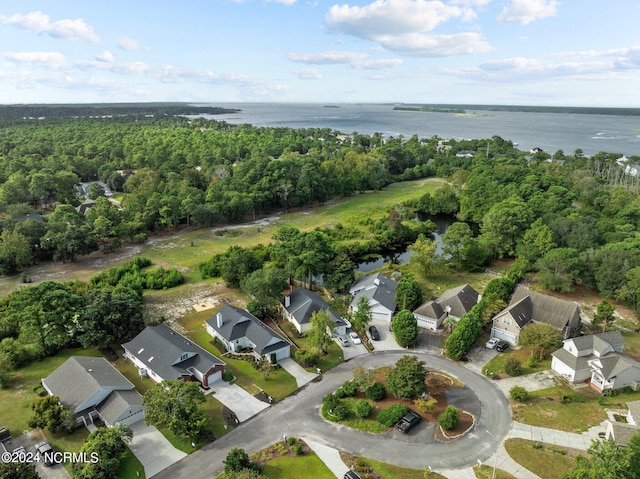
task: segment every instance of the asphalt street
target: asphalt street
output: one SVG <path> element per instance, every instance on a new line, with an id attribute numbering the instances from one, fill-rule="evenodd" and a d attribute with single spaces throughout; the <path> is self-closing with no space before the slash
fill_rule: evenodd
<path id="1" fill-rule="evenodd" d="M 465 468 L 490 458 L 510 430 L 511 420 L 509 404 L 504 394 L 490 381 L 478 374 L 443 357 L 425 353 L 395 351 L 374 353 L 359 357 L 340 365 L 324 374 L 321 380 L 310 384 L 296 394 L 288 397 L 252 418 L 234 430 L 183 459 L 154 477 L 172 479 L 178 477 L 210 479 L 223 470 L 223 462 L 231 448 L 241 448 L 250 454 L 286 437 L 304 436 L 346 452 L 402 466 L 420 469 L 430 466 L 435 470 Z M 380 435 L 360 432 L 347 427 L 325 421 L 320 414 L 320 405 L 322 397 L 350 379 L 355 366 L 375 367 L 394 364 L 402 354 L 413 354 L 426 362 L 427 368 L 447 372 L 465 384 L 464 388 L 450 391 L 448 400 L 457 407 L 473 413 L 476 417 L 476 424 L 472 431 L 456 441 L 444 444 L 434 440 L 432 426 L 425 424 L 405 436 L 394 431 Z"/>

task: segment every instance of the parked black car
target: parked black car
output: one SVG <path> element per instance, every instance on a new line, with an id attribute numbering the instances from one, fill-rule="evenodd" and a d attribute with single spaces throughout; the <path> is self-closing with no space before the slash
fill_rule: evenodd
<path id="1" fill-rule="evenodd" d="M 361 478 L 356 472 L 349 470 L 351 471 L 347 471 L 344 476 L 344 479 L 361 479 Z"/>
<path id="2" fill-rule="evenodd" d="M 376 341 L 380 340 L 380 336 L 376 326 L 371 325 L 370 327 L 369 325 L 369 332 L 371 336 L 371 339 Z"/>
<path id="3" fill-rule="evenodd" d="M 498 352 L 502 352 L 506 351 L 509 347 L 509 343 L 506 341 L 501 340 L 495 347 L 495 348 Z"/>
<path id="4" fill-rule="evenodd" d="M 406 433 L 416 425 L 420 423 L 422 419 L 421 416 L 414 412 L 408 412 L 396 425 L 396 429 L 401 432 Z"/>

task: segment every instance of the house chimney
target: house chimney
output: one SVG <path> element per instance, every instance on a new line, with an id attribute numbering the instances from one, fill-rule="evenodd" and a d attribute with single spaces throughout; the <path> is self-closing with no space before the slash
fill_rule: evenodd
<path id="1" fill-rule="evenodd" d="M 221 328 L 223 324 L 223 320 L 222 315 L 219 311 L 216 316 L 217 327 L 220 328 Z"/>
<path id="2" fill-rule="evenodd" d="M 284 301 L 285 308 L 290 306 L 290 301 L 291 303 L 290 296 L 285 296 Z"/>

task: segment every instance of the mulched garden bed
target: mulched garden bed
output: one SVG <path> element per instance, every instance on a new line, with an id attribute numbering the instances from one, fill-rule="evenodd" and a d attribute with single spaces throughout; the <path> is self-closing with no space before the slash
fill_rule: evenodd
<path id="1" fill-rule="evenodd" d="M 311 448 L 302 440 L 296 437 L 294 444 L 289 444 L 289 442 L 281 441 L 275 443 L 260 451 L 251 455 L 251 461 L 257 463 L 262 469 L 271 460 L 277 457 L 286 456 L 307 455 L 312 452 Z M 301 454 L 296 454 L 295 449 L 298 444 L 301 446 Z"/>

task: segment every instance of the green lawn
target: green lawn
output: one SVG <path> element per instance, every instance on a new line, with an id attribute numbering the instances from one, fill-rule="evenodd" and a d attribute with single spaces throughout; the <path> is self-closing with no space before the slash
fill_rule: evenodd
<path id="1" fill-rule="evenodd" d="M 132 450 L 127 449 L 123 456 L 121 460 L 121 464 L 119 476 L 120 479 L 143 479 L 146 477 L 143 465 L 140 462 L 136 457 L 131 451 Z"/>
<path id="2" fill-rule="evenodd" d="M 504 445 L 511 458 L 524 467 L 540 477 L 547 479 L 561 479 L 575 465 L 575 455 L 580 454 L 586 455 L 585 453 L 567 448 L 521 439 L 509 439 L 505 441 Z"/>
<path id="3" fill-rule="evenodd" d="M 477 465 L 472 468 L 477 479 L 491 479 L 493 476 L 493 467 L 485 465 L 477 466 Z M 517 479 L 516 477 L 507 472 L 500 469 L 496 469 L 495 474 L 495 479 Z"/>
<path id="4" fill-rule="evenodd" d="M 25 430 L 29 429 L 28 422 L 31 415 L 31 404 L 37 396 L 33 389 L 41 384 L 41 379 L 46 377 L 70 357 L 75 355 L 84 356 L 102 356 L 97 350 L 76 348 L 61 352 L 55 356 L 36 361 L 11 373 L 9 385 L 6 389 L 0 389 L 0 404 L 4 405 L 0 409 L 0 424 L 8 429 L 14 434 L 18 434 Z"/>
<path id="5" fill-rule="evenodd" d="M 536 359 L 533 363 L 529 363 L 529 358 L 531 355 L 529 348 L 523 348 L 515 350 L 510 350 L 505 353 L 499 354 L 493 359 L 486 364 L 483 368 L 483 374 L 490 376 L 497 374 L 501 374 L 508 376 L 505 372 L 505 368 L 504 366 L 507 358 L 511 356 L 516 358 L 522 363 L 522 375 L 524 375 L 547 370 L 551 368 L 551 357 L 549 356 L 542 360 Z"/>
<path id="6" fill-rule="evenodd" d="M 289 479 L 293 477 L 301 477 L 319 479 L 335 479 L 335 476 L 323 462 L 315 453 L 302 456 L 283 456 L 275 458 L 268 462 L 264 468 L 263 474 L 270 479 Z"/>
<path id="7" fill-rule="evenodd" d="M 563 386 L 529 392 L 529 399 L 524 403 L 512 403 L 513 419 L 527 424 L 576 433 L 585 432 L 588 428 L 600 424 L 606 417 L 605 409 L 612 407 L 605 404 L 609 401 L 599 404 L 599 395 L 591 389 L 585 388 L 574 390 Z M 573 394 L 573 400 L 564 404 L 560 403 L 562 394 Z M 619 401 L 620 396 L 603 399 L 614 401 Z M 640 394 L 634 392 L 633 398 L 640 399 Z"/>
<path id="8" fill-rule="evenodd" d="M 401 467 L 367 458 L 363 460 L 370 465 L 375 472 L 385 479 L 443 479 L 446 477 L 434 472 L 428 472 L 428 469 L 422 470 L 413 469 Z"/>

